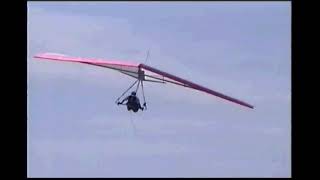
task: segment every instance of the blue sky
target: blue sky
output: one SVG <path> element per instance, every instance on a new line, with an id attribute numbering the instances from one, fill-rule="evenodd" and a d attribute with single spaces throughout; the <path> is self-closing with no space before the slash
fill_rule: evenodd
<path id="1" fill-rule="evenodd" d="M 98 2 L 94 3 L 76 2 L 28 2 L 28 177 L 291 177 L 291 2 L 130 2 Z M 168 72 L 182 77 L 253 104 L 256 108 L 252 110 L 235 105 L 203 93 L 171 85 L 153 84 L 145 84 L 146 96 L 149 110 L 135 114 L 128 113 L 125 107 L 116 105 L 114 101 L 134 80 L 116 72 L 101 68 L 78 64 L 37 60 L 32 58 L 35 53 L 52 52 L 84 57 L 127 60 L 134 62 L 143 62 L 148 48 L 152 52 L 148 64 Z M 129 120 L 134 120 L 137 131 L 135 135 Z"/>

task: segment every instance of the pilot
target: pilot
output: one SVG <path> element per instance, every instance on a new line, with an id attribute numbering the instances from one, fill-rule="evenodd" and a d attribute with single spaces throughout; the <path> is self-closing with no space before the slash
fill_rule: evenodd
<path id="1" fill-rule="evenodd" d="M 131 95 L 128 96 L 121 101 L 123 102 L 118 102 L 118 106 L 119 104 L 123 104 L 125 100 L 126 102 L 127 100 L 126 106 L 127 104 L 127 109 L 128 111 L 132 110 L 133 112 L 137 112 L 140 108 L 143 112 L 144 108 L 142 107 L 141 106 L 139 99 L 136 95 L 136 92 L 133 91 L 131 94 Z"/>

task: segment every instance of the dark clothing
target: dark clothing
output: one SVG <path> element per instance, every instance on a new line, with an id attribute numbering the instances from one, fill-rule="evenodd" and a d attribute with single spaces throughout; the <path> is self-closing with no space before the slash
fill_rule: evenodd
<path id="1" fill-rule="evenodd" d="M 127 104 L 127 109 L 128 111 L 133 110 L 131 111 L 137 112 L 139 110 L 139 106 L 138 108 L 137 104 Z"/>
<path id="2" fill-rule="evenodd" d="M 135 112 L 136 112 L 140 109 L 143 110 L 143 108 L 141 107 L 139 99 L 135 96 L 133 95 L 131 95 L 129 96 L 122 101 L 122 103 L 127 100 L 126 106 L 127 104 L 127 109 L 128 111 L 133 110 Z"/>
<path id="3" fill-rule="evenodd" d="M 136 103 L 138 98 L 136 96 L 130 95 L 129 97 L 128 95 L 128 100 L 127 104 L 130 103 L 130 104 L 135 103 Z"/>

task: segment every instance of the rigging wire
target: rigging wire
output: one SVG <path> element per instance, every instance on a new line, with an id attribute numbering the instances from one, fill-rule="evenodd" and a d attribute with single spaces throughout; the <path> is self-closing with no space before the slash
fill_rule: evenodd
<path id="1" fill-rule="evenodd" d="M 147 54 L 145 61 L 145 65 L 146 64 L 149 56 L 149 50 L 151 49 L 148 49 Z"/>

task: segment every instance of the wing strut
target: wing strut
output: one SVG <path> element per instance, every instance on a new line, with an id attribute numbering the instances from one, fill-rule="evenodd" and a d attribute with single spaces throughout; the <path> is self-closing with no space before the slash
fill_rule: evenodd
<path id="1" fill-rule="evenodd" d="M 141 86 L 143 97 L 144 102 L 143 106 L 144 106 L 146 110 L 147 108 L 144 92 L 143 81 L 141 81 Z"/>
<path id="2" fill-rule="evenodd" d="M 137 94 L 141 80 L 138 80 L 138 85 L 137 83 L 136 92 L 135 90 L 136 94 Z"/>

